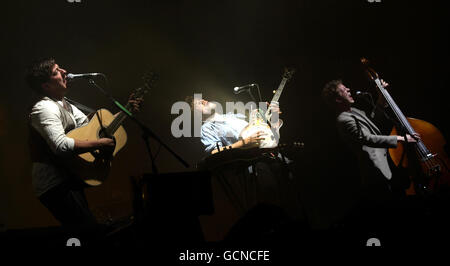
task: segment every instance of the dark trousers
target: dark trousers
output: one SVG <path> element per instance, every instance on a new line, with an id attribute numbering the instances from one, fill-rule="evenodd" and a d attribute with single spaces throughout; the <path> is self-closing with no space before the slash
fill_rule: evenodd
<path id="1" fill-rule="evenodd" d="M 61 184 L 51 189 L 38 198 L 41 202 L 61 224 L 64 227 L 76 228 L 77 227 L 87 227 L 96 225 L 96 221 L 93 215 L 89 209 L 85 194 L 83 188 L 74 187 L 69 184 Z"/>

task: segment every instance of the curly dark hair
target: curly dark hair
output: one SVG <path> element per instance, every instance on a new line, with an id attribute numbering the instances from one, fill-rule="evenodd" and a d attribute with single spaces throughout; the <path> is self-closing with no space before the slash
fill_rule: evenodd
<path id="1" fill-rule="evenodd" d="M 334 106 L 336 98 L 338 97 L 337 88 L 340 85 L 338 84 L 342 84 L 342 80 L 340 79 L 336 79 L 338 80 L 332 80 L 325 84 L 324 88 L 322 90 L 322 97 L 327 104 L 331 106 Z"/>
<path id="2" fill-rule="evenodd" d="M 37 60 L 32 63 L 26 70 L 26 75 L 25 79 L 30 88 L 34 90 L 36 93 L 40 94 L 42 91 L 42 84 L 49 80 L 52 73 L 52 68 L 56 63 L 53 58 L 44 58 L 46 59 Z"/>
<path id="3" fill-rule="evenodd" d="M 191 110 L 194 110 L 194 97 L 192 96 L 186 96 L 185 98 L 185 102 L 187 102 L 190 106 Z"/>

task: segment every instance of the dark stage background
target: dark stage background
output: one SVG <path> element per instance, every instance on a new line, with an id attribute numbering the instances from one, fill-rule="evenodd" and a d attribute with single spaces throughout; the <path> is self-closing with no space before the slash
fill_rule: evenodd
<path id="1" fill-rule="evenodd" d="M 133 1 L 81 0 L 81 4 L 66 1 L 29 1 L 19 0 L 2 3 L 2 55 L 0 113 L 1 156 L 0 161 L 0 222 L 8 229 L 52 226 L 58 224 L 33 195 L 30 174 L 31 164 L 27 150 L 27 109 L 32 101 L 32 94 L 24 81 L 24 69 L 35 58 L 50 56 L 71 73 L 102 72 L 109 76 L 111 94 L 124 103 L 131 89 L 141 86 L 141 75 L 150 67 L 161 75 L 156 87 L 148 96 L 138 116 L 178 153 L 192 165 L 204 155 L 198 138 L 174 138 L 170 131 L 171 121 L 178 116 L 170 113 L 172 104 L 196 92 L 202 92 L 205 97 L 221 102 L 250 100 L 245 93 L 237 96 L 232 93 L 232 87 L 250 83 L 259 83 L 264 99 L 269 100 L 280 82 L 283 66 L 297 67 L 297 72 L 285 89 L 280 101 L 285 124 L 281 131 L 283 142 L 302 141 L 307 145 L 297 161 L 303 205 L 312 228 L 325 229 L 343 217 L 354 204 L 358 180 L 355 159 L 337 138 L 333 119 L 320 98 L 321 87 L 329 80 L 341 77 L 352 90 L 371 90 L 359 62 L 361 55 L 369 58 L 373 66 L 390 85 L 391 94 L 407 116 L 423 119 L 437 126 L 448 140 L 449 135 L 447 90 L 448 86 L 448 13 L 441 1 L 401 1 L 383 0 L 379 3 L 371 3 L 365 0 L 345 1 L 306 0 L 290 1 Z M 89 189 L 87 195 L 91 208 L 99 220 L 116 219 L 132 214 L 130 177 L 152 171 L 138 127 L 126 120 L 125 125 L 129 139 L 127 146 L 117 157 L 110 178 L 103 186 Z M 100 92 L 82 81 L 72 83 L 68 97 L 94 108 L 116 110 Z M 162 148 L 156 161 L 161 173 L 187 171 L 166 150 Z M 153 151 L 159 147 L 152 141 Z"/>

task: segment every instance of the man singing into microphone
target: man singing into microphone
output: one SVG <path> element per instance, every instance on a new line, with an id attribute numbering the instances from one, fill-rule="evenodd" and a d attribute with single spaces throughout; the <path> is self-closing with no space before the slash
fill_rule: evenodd
<path id="1" fill-rule="evenodd" d="M 34 63 L 27 69 L 26 80 L 28 84 L 38 95 L 38 100 L 33 106 L 29 115 L 30 135 L 29 143 L 32 162 L 32 182 L 35 194 L 43 204 L 63 226 L 88 226 L 96 224 L 95 219 L 89 209 L 81 182 L 70 175 L 62 162 L 69 156 L 99 149 L 106 152 L 113 150 L 115 145 L 114 141 L 109 138 L 101 138 L 97 140 L 89 141 L 69 138 L 65 134 L 73 129 L 88 124 L 88 117 L 77 108 L 66 101 L 64 96 L 68 90 L 66 77 L 67 71 L 62 68 L 52 59 L 45 59 Z"/>
<path id="2" fill-rule="evenodd" d="M 339 134 L 356 155 L 358 160 L 360 173 L 362 180 L 361 200 L 365 202 L 385 202 L 392 199 L 392 173 L 388 163 L 387 152 L 387 148 L 395 148 L 399 141 L 416 142 L 415 138 L 420 136 L 413 137 L 409 135 L 403 136 L 393 136 L 383 135 L 378 127 L 367 116 L 365 112 L 352 106 L 354 102 L 349 88 L 344 85 L 341 80 L 332 80 L 325 85 L 322 92 L 322 97 L 330 107 L 334 109 L 336 117 L 336 123 Z M 376 108 L 385 108 L 385 100 L 379 95 Z M 383 87 L 388 87 L 387 83 L 382 81 Z"/>

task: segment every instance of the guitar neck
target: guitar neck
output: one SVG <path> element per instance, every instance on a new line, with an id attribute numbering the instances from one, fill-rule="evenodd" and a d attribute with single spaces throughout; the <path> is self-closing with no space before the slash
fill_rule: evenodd
<path id="1" fill-rule="evenodd" d="M 116 131 L 122 124 L 125 119 L 126 119 L 128 115 L 123 112 L 125 111 L 120 111 L 115 118 L 110 124 L 107 128 L 107 130 L 108 134 L 113 135 Z M 123 108 L 125 108 L 125 110 L 129 110 L 131 106 L 132 105 L 128 102 Z"/>
<path id="2" fill-rule="evenodd" d="M 123 122 L 127 117 L 127 115 L 122 111 L 120 111 L 115 118 L 110 124 L 107 128 L 107 131 L 109 135 L 113 135 L 122 124 Z"/>

